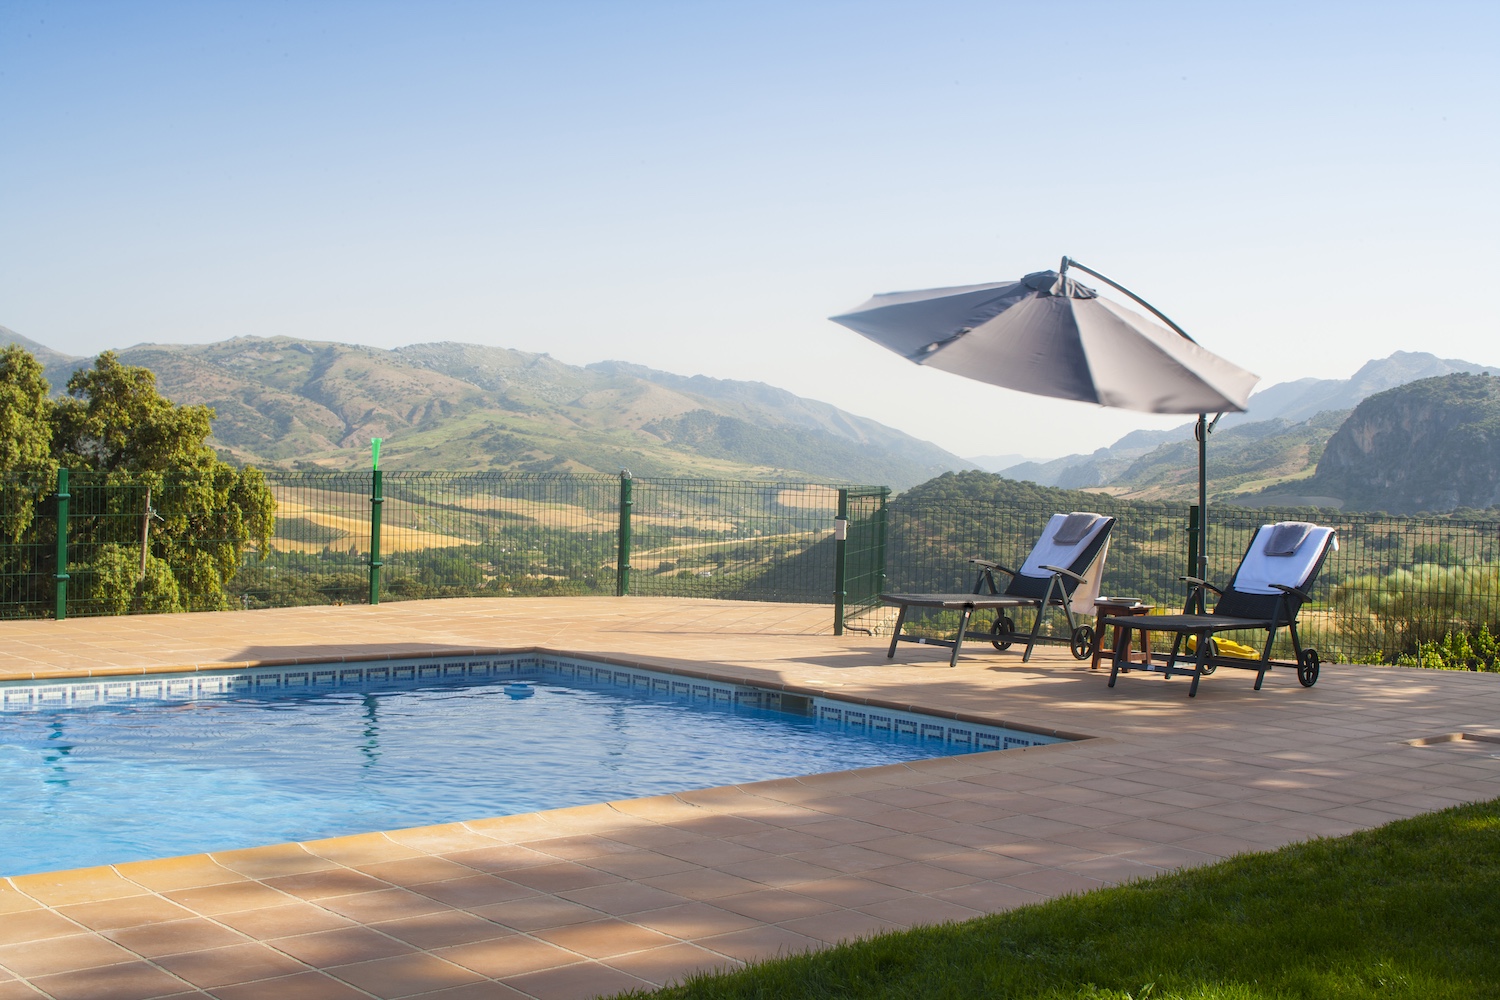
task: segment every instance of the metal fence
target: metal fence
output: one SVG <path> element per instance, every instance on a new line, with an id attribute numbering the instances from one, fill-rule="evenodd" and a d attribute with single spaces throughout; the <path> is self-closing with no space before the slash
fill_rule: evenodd
<path id="1" fill-rule="evenodd" d="M 377 557 L 381 568 L 376 600 L 464 596 L 622 594 L 832 603 L 834 552 L 830 543 L 839 488 L 821 484 L 640 478 L 568 474 L 384 472 Z M 278 503 L 278 526 L 268 552 L 251 554 L 236 584 L 246 606 L 367 599 L 371 550 L 372 476 L 366 473 L 268 476 Z"/>
<path id="2" fill-rule="evenodd" d="M 382 472 L 378 494 L 371 473 L 269 473 L 266 480 L 277 502 L 276 528 L 265 550 L 251 549 L 231 587 L 243 607 L 254 607 L 485 595 L 613 593 L 619 480 L 606 476 Z"/>
<path id="3" fill-rule="evenodd" d="M 1500 520 L 1211 506 L 1207 534 L 1208 578 L 1221 587 L 1231 577 L 1258 526 L 1284 519 L 1311 520 L 1336 528 L 1339 548 L 1328 557 L 1311 591 L 1315 600 L 1300 613 L 1299 633 L 1305 645 L 1317 646 L 1324 659 L 1345 662 L 1416 662 L 1425 650 L 1452 635 L 1487 636 L 1500 633 Z M 930 504 L 897 497 L 889 507 L 888 589 L 912 592 L 971 590 L 977 573 L 967 558 L 976 556 L 1018 567 L 1056 509 L 1039 505 L 1000 507 L 948 497 Z M 1143 600 L 1165 611 L 1181 611 L 1188 592 L 1182 576 L 1196 575 L 1193 532 L 1196 512 L 1185 506 L 1118 501 L 1101 495 L 1090 509 L 1117 517 L 1102 581 L 1102 595 Z M 1495 669 L 1493 648 L 1486 654 L 1481 642 L 1465 665 Z"/>
<path id="4" fill-rule="evenodd" d="M 64 478 L 60 492 L 55 483 L 0 481 L 0 617 L 40 617 L 52 614 L 58 606 L 56 601 L 58 494 L 68 492 Z"/>
<path id="5" fill-rule="evenodd" d="M 52 617 L 230 606 L 245 608 L 462 596 L 625 594 L 834 604 L 836 629 L 880 625 L 880 591 L 967 591 L 973 583 L 971 555 L 1019 565 L 1055 510 L 1044 500 L 1000 503 L 954 496 L 923 502 L 918 491 L 892 499 L 883 487 L 562 474 L 301 472 L 265 476 L 276 503 L 275 527 L 265 547 L 214 535 L 211 527 L 176 542 L 152 511 L 174 505 L 172 490 L 189 488 L 168 476 L 140 482 L 77 473 L 60 484 L 0 483 L 0 617 Z M 1468 635 L 1469 666 L 1494 663 L 1488 637 L 1500 631 L 1500 520 L 1247 509 L 1213 506 L 1206 540 L 1210 579 L 1227 580 L 1258 525 L 1283 518 L 1313 519 L 1337 528 L 1341 548 L 1328 558 L 1302 617 L 1302 637 L 1332 661 L 1415 661 L 1454 635 Z M 1181 607 L 1191 563 L 1192 513 L 1186 506 L 1127 502 L 1100 495 L 1089 506 L 1117 517 L 1102 585 L 1106 596 L 1139 598 L 1165 609 Z M 221 592 L 162 577 L 194 572 L 183 560 L 233 567 Z"/>
<path id="6" fill-rule="evenodd" d="M 835 524 L 835 632 L 840 635 L 846 625 L 877 609 L 880 605 L 879 595 L 886 589 L 885 559 L 887 543 L 889 488 L 861 487 L 841 490 Z M 863 631 L 872 631 L 870 626 L 852 625 Z"/>
<path id="7" fill-rule="evenodd" d="M 265 481 L 276 503 L 276 523 L 266 545 L 240 541 L 238 567 L 225 586 L 220 605 L 248 608 L 465 596 L 628 594 L 835 604 L 840 550 L 834 539 L 836 516 L 848 495 L 885 497 L 883 488 L 785 482 L 747 482 L 560 474 L 385 472 L 269 473 Z M 153 535 L 151 485 L 74 473 L 69 506 L 59 509 L 59 491 L 0 484 L 0 523 L 21 526 L 0 544 L 0 615 L 14 618 L 161 611 L 143 602 L 144 585 L 169 539 L 159 530 Z M 60 524 L 66 524 L 65 603 L 53 602 L 59 563 L 55 545 Z M 236 541 L 199 535 L 194 546 L 213 554 Z M 128 578 L 125 586 L 97 587 L 101 572 Z M 157 492 L 177 488 L 171 477 L 157 478 Z M 870 574 L 856 572 L 856 582 L 870 586 Z M 7 503 L 18 509 L 7 521 Z M 859 549 L 857 559 L 877 558 Z"/>

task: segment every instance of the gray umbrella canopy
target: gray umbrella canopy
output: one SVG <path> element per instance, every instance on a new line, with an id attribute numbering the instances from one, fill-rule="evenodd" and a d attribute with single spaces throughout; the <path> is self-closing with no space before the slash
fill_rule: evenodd
<path id="1" fill-rule="evenodd" d="M 1154 413 L 1212 413 L 1244 410 L 1257 377 L 1145 317 L 1099 297 L 1095 291 L 1056 271 L 1041 271 L 1015 281 L 876 295 L 857 309 L 831 319 L 920 364 L 1027 393 Z"/>
<path id="2" fill-rule="evenodd" d="M 1034 272 L 1017 281 L 876 295 L 856 310 L 830 318 L 917 363 L 1030 394 L 1076 400 L 1150 413 L 1196 413 L 1199 525 L 1196 573 L 1207 579 L 1207 438 L 1217 420 L 1209 422 L 1206 414 L 1244 410 L 1258 377 L 1202 348 L 1164 314 L 1124 286 L 1065 256 L 1058 271 Z M 1067 275 L 1073 266 L 1110 284 L 1163 320 L 1171 330 L 1105 299 Z"/>

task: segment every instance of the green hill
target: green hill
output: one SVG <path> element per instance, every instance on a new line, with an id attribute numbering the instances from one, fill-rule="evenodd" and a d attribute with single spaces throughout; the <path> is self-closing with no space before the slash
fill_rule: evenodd
<path id="1" fill-rule="evenodd" d="M 967 464 L 958 456 L 872 421 L 764 384 L 675 375 L 617 361 L 573 367 L 545 355 L 458 343 L 421 344 L 391 350 L 280 337 L 248 337 L 204 345 L 141 345 L 117 351 L 121 361 L 153 370 L 162 394 L 182 404 L 207 404 L 217 411 L 212 442 L 231 460 L 266 465 L 308 464 L 332 468 L 358 467 L 368 461 L 371 437 L 382 437 L 382 467 L 393 469 L 560 471 L 614 473 L 626 467 L 639 476 L 809 479 L 887 484 L 899 489 Z M 70 358 L 4 330 L 5 335 L 39 355 L 55 388 L 91 359 Z"/>
<path id="2" fill-rule="evenodd" d="M 1299 481 L 1309 476 L 1321 456 L 1328 439 L 1348 415 L 1348 411 L 1329 411 L 1299 422 L 1276 419 L 1218 428 L 1210 437 L 1206 455 L 1211 499 L 1227 499 L 1237 503 L 1244 492 Z M 1196 500 L 1198 460 L 1196 441 L 1178 441 L 1165 444 L 1131 463 L 1110 482 L 1110 492 L 1139 499 L 1172 500 Z"/>

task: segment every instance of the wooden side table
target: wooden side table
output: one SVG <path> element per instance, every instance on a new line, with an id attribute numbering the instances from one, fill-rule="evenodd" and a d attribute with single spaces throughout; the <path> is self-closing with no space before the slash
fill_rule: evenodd
<path id="1" fill-rule="evenodd" d="M 1113 617 L 1125 617 L 1149 614 L 1156 606 L 1132 600 L 1101 598 L 1095 601 L 1096 618 Z M 1103 649 L 1103 633 L 1096 635 L 1095 647 L 1090 668 L 1097 670 L 1102 657 L 1107 654 L 1112 656 L 1121 639 L 1122 626 L 1115 625 L 1110 649 Z M 1140 636 L 1142 662 L 1149 663 L 1151 650 L 1149 633 L 1144 628 L 1135 630 Z M 1134 653 L 1129 652 L 1126 659 L 1135 660 Z"/>

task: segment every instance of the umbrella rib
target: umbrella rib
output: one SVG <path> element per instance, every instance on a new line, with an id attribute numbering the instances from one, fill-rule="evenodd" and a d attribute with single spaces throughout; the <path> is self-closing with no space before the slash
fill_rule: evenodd
<path id="1" fill-rule="evenodd" d="M 1065 276 L 1068 266 L 1075 267 L 1107 283 L 1140 304 L 1160 319 L 1170 328 L 1190 342 L 1196 344 L 1197 342 L 1172 320 L 1159 310 L 1141 297 L 1107 276 L 1065 256 L 1062 260 L 1062 273 L 1060 277 Z"/>

